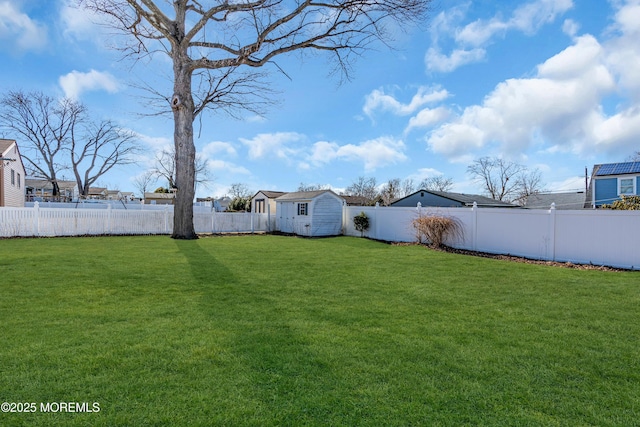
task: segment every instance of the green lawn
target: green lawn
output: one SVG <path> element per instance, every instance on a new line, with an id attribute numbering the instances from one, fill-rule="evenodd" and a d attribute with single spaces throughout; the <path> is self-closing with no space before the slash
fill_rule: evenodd
<path id="1" fill-rule="evenodd" d="M 65 426 L 356 425 L 383 426 L 434 425 L 611 426 L 638 425 L 640 418 L 640 273 L 588 271 L 516 263 L 437 252 L 416 246 L 393 246 L 358 238 L 305 239 L 276 236 L 207 237 L 196 241 L 176 241 L 164 236 L 0 240 L 0 402 L 36 402 L 38 413 L 0 413 L 0 426 Z M 40 402 L 98 402 L 99 413 L 40 413 Z"/>

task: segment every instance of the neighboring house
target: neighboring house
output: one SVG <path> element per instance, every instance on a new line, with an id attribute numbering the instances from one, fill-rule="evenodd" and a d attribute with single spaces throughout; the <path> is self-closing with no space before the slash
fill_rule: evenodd
<path id="1" fill-rule="evenodd" d="M 144 204 L 161 205 L 173 205 L 175 200 L 175 193 L 144 193 Z"/>
<path id="2" fill-rule="evenodd" d="M 251 199 L 251 212 L 256 213 L 269 213 L 275 215 L 276 213 L 276 200 L 277 198 L 286 194 L 287 193 L 279 191 L 259 190 Z"/>
<path id="3" fill-rule="evenodd" d="M 391 203 L 390 206 L 397 207 L 416 207 L 419 202 L 422 207 L 472 207 L 475 201 L 478 207 L 498 207 L 517 208 L 518 206 L 505 202 L 492 199 L 484 196 L 468 194 L 445 192 L 426 190 L 420 190 Z"/>
<path id="4" fill-rule="evenodd" d="M 610 204 L 616 200 L 620 200 L 622 195 L 640 195 L 640 162 L 624 162 L 622 163 L 599 164 L 594 165 L 589 188 L 591 206 L 599 207 L 605 204 Z"/>
<path id="5" fill-rule="evenodd" d="M 110 192 L 106 189 L 108 188 L 96 187 L 90 187 L 88 191 L 88 193 L 86 197 L 87 199 L 100 200 L 107 200 L 109 193 Z"/>
<path id="6" fill-rule="evenodd" d="M 76 181 L 57 180 L 59 194 L 55 197 L 53 197 L 53 185 L 49 180 L 29 178 L 31 179 L 26 179 L 26 197 L 28 202 L 56 201 L 57 202 L 71 202 L 78 199 L 79 195 L 78 189 Z"/>
<path id="7" fill-rule="evenodd" d="M 25 169 L 15 140 L 0 139 L 0 207 L 24 207 L 25 201 Z"/>
<path id="8" fill-rule="evenodd" d="M 109 200 L 116 200 L 116 201 L 124 199 L 122 193 L 118 190 L 107 190 L 107 192 L 106 199 Z"/>
<path id="9" fill-rule="evenodd" d="M 576 192 L 542 193 L 535 194 L 528 196 L 523 207 L 529 209 L 550 209 L 552 203 L 555 204 L 555 208 L 559 210 L 577 210 L 585 208 L 586 194 L 584 191 L 578 191 Z"/>
<path id="10" fill-rule="evenodd" d="M 344 199 L 348 207 L 349 206 L 366 206 L 371 204 L 369 199 L 365 197 L 361 196 L 340 195 L 340 197 Z"/>
<path id="11" fill-rule="evenodd" d="M 344 200 L 331 190 L 314 191 L 286 193 L 276 199 L 276 208 L 277 216 L 276 229 L 280 232 L 312 237 L 342 235 L 342 212 Z"/>
<path id="12" fill-rule="evenodd" d="M 214 200 L 214 210 L 217 212 L 223 212 L 227 211 L 229 206 L 232 201 L 231 197 L 225 196 L 224 197 Z"/>

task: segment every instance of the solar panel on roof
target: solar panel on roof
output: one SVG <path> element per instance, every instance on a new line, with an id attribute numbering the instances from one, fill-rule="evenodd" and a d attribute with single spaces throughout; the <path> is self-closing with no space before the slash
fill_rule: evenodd
<path id="1" fill-rule="evenodd" d="M 634 173 L 640 173 L 640 162 L 626 162 L 622 163 L 618 163 L 606 164 L 601 165 L 597 172 L 596 171 L 596 176 L 612 175 L 616 175 Z"/>

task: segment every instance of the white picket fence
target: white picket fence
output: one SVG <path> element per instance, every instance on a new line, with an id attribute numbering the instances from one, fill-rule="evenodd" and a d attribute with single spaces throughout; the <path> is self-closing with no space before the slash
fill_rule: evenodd
<path id="1" fill-rule="evenodd" d="M 353 225 L 353 217 L 364 211 L 369 218 L 370 227 L 365 236 L 383 241 L 404 242 L 416 242 L 416 235 L 411 223 L 416 216 L 429 214 L 456 217 L 464 229 L 462 238 L 444 243 L 457 248 L 499 254 L 508 254 L 532 259 L 601 265 L 640 270 L 640 211 L 588 210 L 538 210 L 491 208 L 431 208 L 363 207 L 354 206 L 344 208 L 343 219 L 344 235 L 361 236 Z"/>
<path id="2" fill-rule="evenodd" d="M 0 208 L 0 237 L 49 237 L 54 236 L 115 235 L 171 234 L 173 230 L 173 206 L 167 206 L 160 210 L 143 210 L 105 209 L 43 208 L 36 204 L 31 208 Z M 222 213 L 204 209 L 194 209 L 194 225 L 196 233 L 226 233 L 267 232 L 273 230 L 273 220 L 266 214 L 242 213 Z"/>

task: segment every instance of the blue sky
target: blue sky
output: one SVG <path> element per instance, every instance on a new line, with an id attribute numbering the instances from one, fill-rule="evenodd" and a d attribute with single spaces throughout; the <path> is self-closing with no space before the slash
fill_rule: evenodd
<path id="1" fill-rule="evenodd" d="M 435 0 L 428 22 L 422 27 L 396 33 L 395 50 L 379 45 L 356 61 L 351 81 L 340 85 L 323 56 L 282 57 L 278 62 L 291 79 L 274 72 L 270 81 L 279 103 L 262 118 L 248 114 L 240 121 L 221 114 L 206 114 L 196 125 L 196 149 L 207 159 L 214 180 L 208 188 L 198 187 L 197 196 L 223 196 L 232 183 L 245 183 L 250 190 L 296 190 L 300 183 L 328 185 L 339 192 L 361 176 L 375 177 L 380 184 L 393 178 L 420 180 L 439 175 L 453 179 L 455 192 L 478 193 L 482 191 L 466 174 L 468 164 L 482 156 L 502 157 L 541 171 L 545 189 L 554 191 L 583 189 L 585 165 L 591 173 L 592 164 L 623 161 L 640 147 L 640 0 L 583 0 L 475 1 Z M 107 45 L 113 36 L 93 23 L 90 16 L 69 6 L 66 0 L 0 0 L 0 90 L 20 89 L 80 99 L 97 118 L 109 118 L 137 134 L 143 151 L 137 165 L 118 168 L 101 179 L 100 184 L 125 191 L 135 191 L 132 179 L 152 166 L 155 152 L 172 144 L 173 127 L 170 120 L 140 115 L 149 108 L 139 101 L 144 95 L 134 85 L 142 80 L 160 89 L 169 88 L 170 63 L 162 57 L 136 63 L 124 60 Z"/>

